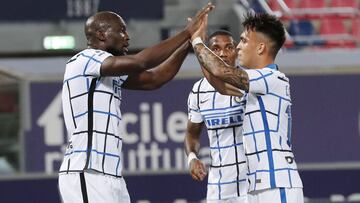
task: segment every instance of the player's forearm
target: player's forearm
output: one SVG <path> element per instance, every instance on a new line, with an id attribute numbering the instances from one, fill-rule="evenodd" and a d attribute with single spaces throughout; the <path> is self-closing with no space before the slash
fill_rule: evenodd
<path id="1" fill-rule="evenodd" d="M 216 55 L 202 43 L 201 43 L 194 45 L 194 50 L 200 64 L 208 71 L 217 78 L 223 81 L 243 90 L 248 91 L 249 87 L 249 82 L 247 73 L 243 70 L 227 65 L 223 60 Z"/>
<path id="2" fill-rule="evenodd" d="M 161 64 L 152 70 L 150 71 L 154 71 L 155 78 L 154 79 L 154 85 L 158 88 L 160 87 L 174 78 L 174 77 L 178 72 L 186 57 L 188 53 L 190 45 L 188 41 L 186 41 L 183 45 L 176 50 L 170 57 Z"/>
<path id="3" fill-rule="evenodd" d="M 139 59 L 145 62 L 145 66 L 148 67 L 154 67 L 158 65 L 164 61 L 173 53 L 183 44 L 188 40 L 190 39 L 190 34 L 187 30 L 183 30 L 174 36 L 167 39 L 156 45 L 149 48 L 147 48 L 135 55 L 139 58 Z"/>
<path id="4" fill-rule="evenodd" d="M 185 141 L 184 143 L 185 147 L 185 151 L 188 156 L 191 152 L 195 152 L 193 153 L 198 154 L 200 147 L 200 145 L 199 140 L 195 139 L 194 139 L 192 135 L 187 134 L 185 137 Z"/>
<path id="5" fill-rule="evenodd" d="M 190 152 L 195 152 L 193 153 L 198 154 L 200 147 L 200 137 L 202 129 L 204 124 L 202 123 L 194 123 L 189 120 L 187 124 L 187 127 L 185 139 L 184 143 L 185 147 L 185 151 L 188 156 Z"/>
<path id="6" fill-rule="evenodd" d="M 221 94 L 225 95 L 236 96 L 242 97 L 243 95 L 239 90 L 239 88 L 234 87 L 234 86 L 219 79 L 212 75 L 203 67 L 201 67 L 203 74 L 208 81 L 215 89 L 217 91 Z"/>

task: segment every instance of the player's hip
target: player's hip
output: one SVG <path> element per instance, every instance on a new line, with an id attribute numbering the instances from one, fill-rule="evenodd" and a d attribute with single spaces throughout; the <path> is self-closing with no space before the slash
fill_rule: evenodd
<path id="1" fill-rule="evenodd" d="M 248 203 L 267 203 L 270 201 L 273 203 L 304 203 L 304 199 L 303 192 L 302 188 L 275 188 L 271 189 L 258 190 L 250 192 L 247 194 Z"/>
<path id="2" fill-rule="evenodd" d="M 125 181 L 123 178 L 116 178 L 98 173 L 80 172 L 81 173 L 76 173 L 60 174 L 58 183 L 61 196 L 64 203 L 87 202 L 102 202 L 117 203 L 119 202 L 130 203 L 130 198 L 127 189 Z"/>

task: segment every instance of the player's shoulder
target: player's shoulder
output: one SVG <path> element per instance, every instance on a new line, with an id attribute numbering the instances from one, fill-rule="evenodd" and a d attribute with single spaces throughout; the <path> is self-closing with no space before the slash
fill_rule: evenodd
<path id="1" fill-rule="evenodd" d="M 75 61 L 80 58 L 91 59 L 95 61 L 100 61 L 100 62 L 106 58 L 110 56 L 112 56 L 112 54 L 108 52 L 102 50 L 87 48 L 89 49 L 85 49 L 79 52 L 70 58 L 67 63 L 69 63 Z"/>
<path id="2" fill-rule="evenodd" d="M 209 91 L 209 89 L 213 89 L 209 82 L 205 79 L 207 78 L 202 78 L 200 79 L 194 83 L 193 88 L 192 86 L 192 90 L 193 94 L 194 92 L 205 91 Z"/>
<path id="3" fill-rule="evenodd" d="M 97 49 L 90 48 L 86 49 L 79 53 L 87 54 L 86 55 L 96 56 L 111 55 L 112 57 L 112 54 L 106 51 L 98 49 Z"/>

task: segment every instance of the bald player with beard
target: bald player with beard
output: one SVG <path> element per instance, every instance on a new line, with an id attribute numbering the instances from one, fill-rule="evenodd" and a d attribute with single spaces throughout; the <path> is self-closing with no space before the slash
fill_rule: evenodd
<path id="1" fill-rule="evenodd" d="M 191 20 L 183 30 L 174 36 L 152 47 L 146 49 L 134 55 L 127 55 L 130 38 L 126 30 L 126 25 L 124 21 L 118 14 L 111 12 L 99 12 L 89 18 L 85 25 L 85 33 L 87 40 L 88 48 L 73 56 L 67 63 L 63 82 L 62 97 L 63 113 L 68 135 L 68 142 L 62 164 L 59 173 L 59 190 L 64 203 L 77 203 L 81 202 L 100 203 L 130 203 L 130 199 L 122 173 L 122 163 L 121 156 L 123 131 L 120 106 L 122 100 L 121 93 L 121 88 L 140 90 L 152 90 L 160 87 L 174 77 L 178 71 L 188 52 L 190 37 L 200 26 L 205 17 L 213 8 L 213 4 L 208 4 Z"/>

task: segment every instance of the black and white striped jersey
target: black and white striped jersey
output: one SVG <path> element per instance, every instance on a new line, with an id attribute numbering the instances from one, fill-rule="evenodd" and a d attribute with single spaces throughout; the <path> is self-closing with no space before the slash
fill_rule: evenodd
<path id="1" fill-rule="evenodd" d="M 277 65 L 273 64 L 261 69 L 246 69 L 249 79 L 249 91 L 246 97 L 247 102 L 244 120 L 243 137 L 244 135 L 244 146 L 249 168 L 248 177 L 250 185 L 249 191 L 283 187 L 289 188 L 294 187 L 302 187 L 302 182 L 299 175 L 291 146 L 291 103 L 289 79 L 282 73 L 277 70 Z"/>
<path id="2" fill-rule="evenodd" d="M 204 122 L 207 128 L 210 146 L 211 165 L 209 170 L 207 192 L 207 199 L 211 200 L 226 199 L 234 197 L 246 195 L 248 188 L 248 181 L 246 180 L 247 166 L 244 151 L 242 131 L 245 102 L 244 98 L 222 95 L 215 91 L 205 78 L 203 78 L 194 84 L 188 98 L 188 117 L 191 122 L 196 123 Z"/>
<path id="3" fill-rule="evenodd" d="M 63 113 L 68 135 L 68 143 L 62 164 L 60 168 L 60 173 L 78 172 L 82 171 L 89 170 L 117 177 L 122 177 L 122 162 L 121 158 L 123 126 L 122 126 L 120 106 L 121 102 L 121 86 L 128 76 L 114 77 L 100 77 L 100 68 L 103 61 L 108 57 L 113 56 L 109 53 L 101 50 L 87 49 L 77 54 L 68 61 L 65 72 L 62 93 L 62 101 Z"/>

